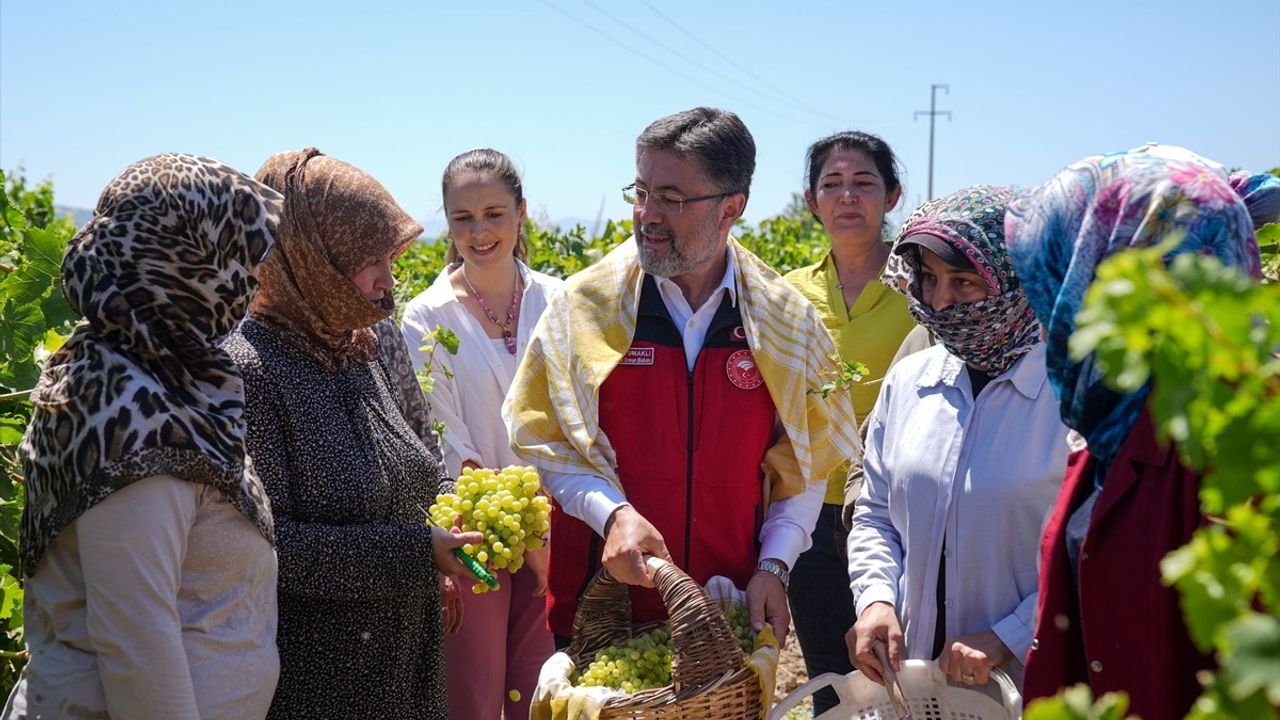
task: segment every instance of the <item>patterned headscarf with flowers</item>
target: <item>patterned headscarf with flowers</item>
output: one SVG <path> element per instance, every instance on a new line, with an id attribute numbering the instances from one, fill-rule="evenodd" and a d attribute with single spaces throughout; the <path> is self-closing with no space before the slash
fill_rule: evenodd
<path id="1" fill-rule="evenodd" d="M 1003 187 L 976 185 L 927 203 L 918 208 L 901 228 L 882 279 L 887 285 L 908 296 L 910 314 L 921 324 L 931 329 L 949 351 L 973 367 L 996 376 L 1006 370 L 1036 345 L 1039 339 L 1039 325 L 1028 303 L 1007 252 L 1004 237 L 1005 209 L 1013 191 Z M 906 239 L 919 234 L 932 235 L 944 241 L 966 257 L 986 283 L 988 296 L 975 302 L 953 304 L 940 310 L 933 309 L 924 299 L 921 290 L 921 259 L 919 245 L 904 243 Z"/>
<path id="2" fill-rule="evenodd" d="M 1165 261 L 1186 251 L 1211 255 L 1258 278 L 1261 264 L 1253 224 L 1273 219 L 1280 185 L 1263 179 L 1240 178 L 1232 184 L 1222 166 L 1179 147 L 1149 144 L 1130 151 L 1090 157 L 1071 165 L 1044 185 L 1020 194 L 1009 206 L 1006 224 L 1011 259 L 1025 283 L 1028 299 L 1047 330 L 1048 377 L 1061 404 L 1063 422 L 1087 438 L 1091 454 L 1109 464 L 1139 416 L 1150 388 L 1122 395 L 1107 387 L 1092 355 L 1075 362 L 1068 353 L 1068 341 L 1076 327 L 1076 318 L 1098 266 L 1109 256 L 1129 248 L 1153 246 L 1172 236 L 1180 239 Z"/>

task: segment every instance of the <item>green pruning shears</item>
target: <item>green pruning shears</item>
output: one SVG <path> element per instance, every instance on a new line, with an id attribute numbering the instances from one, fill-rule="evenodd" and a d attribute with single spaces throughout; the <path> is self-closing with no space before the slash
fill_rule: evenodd
<path id="1" fill-rule="evenodd" d="M 498 581 L 495 575 L 489 571 L 475 558 L 467 554 L 460 547 L 452 549 L 452 554 L 478 579 L 492 589 L 498 588 Z M 439 527 L 424 510 L 425 524 L 435 527 Z"/>
<path id="2" fill-rule="evenodd" d="M 454 548 L 452 552 L 478 579 L 482 581 L 492 589 L 498 586 L 497 578 L 490 572 L 475 558 L 467 554 L 460 548 Z"/>

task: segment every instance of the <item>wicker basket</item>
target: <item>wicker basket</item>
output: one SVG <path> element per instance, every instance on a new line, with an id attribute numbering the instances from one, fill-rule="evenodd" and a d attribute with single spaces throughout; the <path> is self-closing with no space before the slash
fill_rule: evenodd
<path id="1" fill-rule="evenodd" d="M 745 664 L 739 644 L 715 601 L 692 578 L 670 563 L 653 557 L 647 559 L 647 568 L 667 608 L 673 653 L 672 685 L 608 699 L 601 708 L 600 720 L 631 719 L 635 720 L 758 719 L 762 716 L 761 690 L 757 674 Z M 588 585 L 578 605 L 573 627 L 573 640 L 566 651 L 577 668 L 590 663 L 598 651 L 661 626 L 662 622 L 632 626 L 628 587 L 601 569 Z"/>
<path id="2" fill-rule="evenodd" d="M 992 670 L 988 684 L 970 686 L 954 684 L 932 661 L 904 660 L 897 676 L 909 713 L 917 720 L 1016 720 L 1021 717 L 1021 697 L 1011 679 L 998 668 Z M 769 720 L 782 720 L 788 712 L 818 690 L 831 685 L 841 702 L 825 712 L 815 720 L 893 720 L 897 718 L 885 687 L 868 679 L 861 672 L 855 671 L 845 675 L 830 673 L 821 675 L 797 688 L 772 709 Z"/>

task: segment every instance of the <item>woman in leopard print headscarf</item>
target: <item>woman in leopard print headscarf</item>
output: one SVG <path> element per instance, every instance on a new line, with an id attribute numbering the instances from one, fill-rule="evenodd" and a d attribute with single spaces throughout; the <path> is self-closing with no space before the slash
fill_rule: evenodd
<path id="1" fill-rule="evenodd" d="M 208 158 L 169 154 L 133 163 L 104 189 L 92 218 L 69 243 L 62 264 L 63 292 L 81 320 L 64 346 L 50 357 L 32 396 L 34 412 L 22 444 L 26 505 L 22 520 L 21 559 L 26 577 L 26 636 L 31 658 L 5 709 L 4 718 L 123 717 L 264 717 L 278 676 L 272 515 L 262 485 L 246 457 L 243 383 L 236 367 L 216 343 L 242 320 L 257 286 L 255 270 L 274 245 L 281 195 L 240 172 Z"/>

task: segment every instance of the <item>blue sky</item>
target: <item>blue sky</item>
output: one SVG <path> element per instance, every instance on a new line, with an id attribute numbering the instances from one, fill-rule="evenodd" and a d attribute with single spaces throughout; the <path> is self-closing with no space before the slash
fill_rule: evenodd
<path id="1" fill-rule="evenodd" d="M 161 151 L 205 153 L 252 173 L 271 152 L 314 145 L 377 176 L 412 214 L 426 222 L 440 219 L 439 176 L 450 157 L 475 146 L 491 146 L 510 154 L 523 166 L 531 211 L 540 217 L 592 217 L 629 217 L 617 190 L 634 177 L 633 138 L 654 118 L 702 103 L 738 111 L 756 137 L 759 163 L 746 216 L 751 222 L 779 212 L 802 186 L 803 154 L 808 143 L 834 130 L 861 129 L 880 134 L 895 148 L 907 169 L 905 210 L 925 197 L 929 124 L 912 113 L 929 107 L 930 83 L 950 84 L 938 107 L 953 113 L 937 125 L 935 195 L 977 182 L 1036 185 L 1076 158 L 1156 140 L 1186 146 L 1227 165 L 1263 169 L 1280 165 L 1280 2 L 966 2 L 675 2 L 671 0 L 527 0 L 520 2 L 104 2 L 0 0 L 0 168 L 24 167 L 31 178 L 52 177 L 61 204 L 91 208 L 101 187 L 129 162 Z"/>

